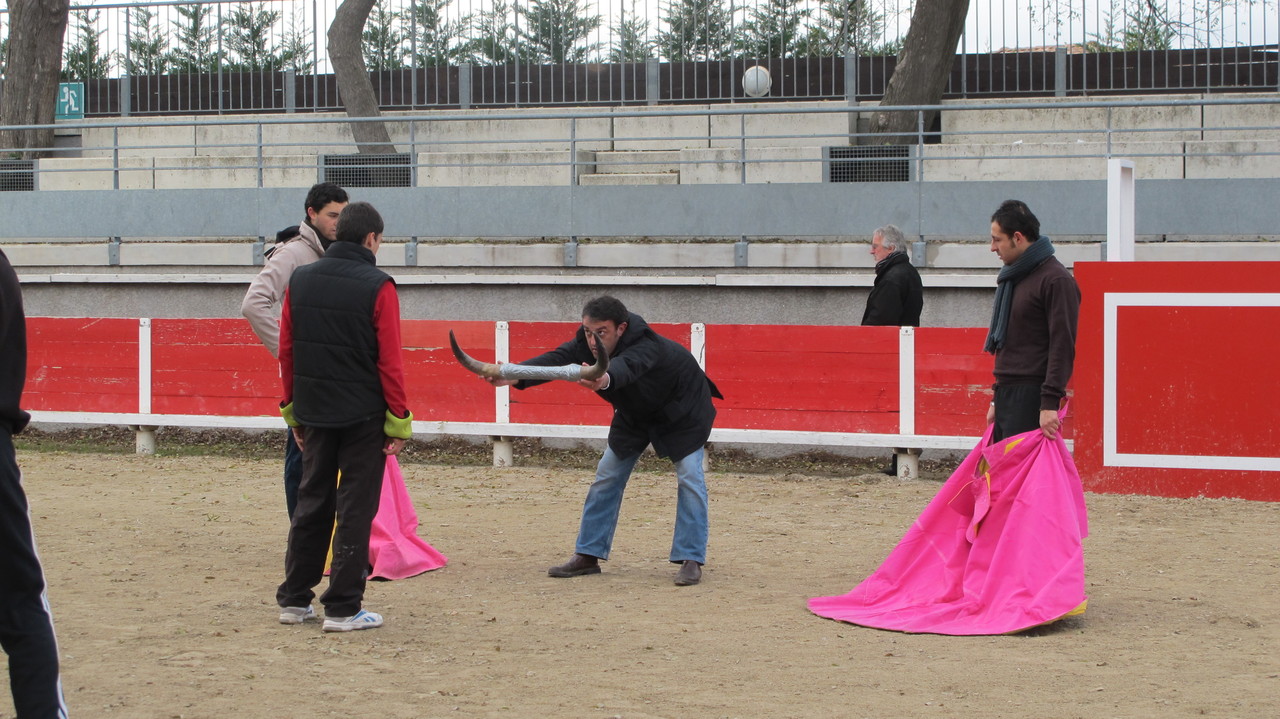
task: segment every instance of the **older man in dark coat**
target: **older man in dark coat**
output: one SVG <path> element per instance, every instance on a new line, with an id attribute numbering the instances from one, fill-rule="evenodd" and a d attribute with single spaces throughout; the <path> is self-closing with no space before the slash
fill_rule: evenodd
<path id="1" fill-rule="evenodd" d="M 875 267 L 876 277 L 873 288 L 867 299 L 866 306 L 861 324 L 865 326 L 919 326 L 923 303 L 923 290 L 920 275 L 911 263 L 907 253 L 905 236 L 900 229 L 893 225 L 887 225 L 874 231 L 870 253 L 878 260 Z M 895 454 L 885 474 L 897 476 L 897 455 Z"/>
<path id="2" fill-rule="evenodd" d="M 923 303 L 923 290 L 920 275 L 911 263 L 906 251 L 906 240 L 901 230 L 893 225 L 887 225 L 874 231 L 871 252 L 877 262 L 875 267 L 876 277 L 872 291 L 868 297 L 861 326 L 919 326 Z"/>

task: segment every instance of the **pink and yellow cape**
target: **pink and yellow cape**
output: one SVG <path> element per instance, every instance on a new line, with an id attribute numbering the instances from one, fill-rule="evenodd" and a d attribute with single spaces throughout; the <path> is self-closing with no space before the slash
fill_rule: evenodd
<path id="1" fill-rule="evenodd" d="M 1085 611 L 1083 539 L 1089 534 L 1082 486 L 1073 461 L 1060 435 L 1050 441 L 1038 429 L 992 444 L 990 425 L 982 439 L 948 480 L 879 568 L 846 595 L 811 598 L 808 607 L 820 616 L 869 627 L 906 632 L 954 635 L 990 635 L 1016 632 Z"/>
<path id="2" fill-rule="evenodd" d="M 446 566 L 447 558 L 417 535 L 419 520 L 408 492 L 396 456 L 387 456 L 378 511 L 372 523 L 369 548 L 370 579 L 398 580 Z M 332 547 L 324 567 L 327 575 L 332 557 Z"/>

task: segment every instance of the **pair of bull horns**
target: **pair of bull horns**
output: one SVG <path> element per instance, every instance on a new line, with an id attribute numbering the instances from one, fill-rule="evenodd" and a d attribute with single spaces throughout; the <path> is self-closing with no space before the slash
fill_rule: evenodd
<path id="1" fill-rule="evenodd" d="M 451 329 L 449 334 L 452 351 L 459 363 L 472 372 L 489 379 L 526 380 L 560 380 L 575 381 L 583 379 L 590 380 L 598 379 L 604 375 L 609 365 L 608 354 L 599 338 L 587 332 L 588 342 L 594 343 L 596 354 L 596 364 L 586 367 L 574 364 L 559 366 L 535 366 L 512 363 L 493 364 L 481 362 L 471 357 L 460 348 Z"/>

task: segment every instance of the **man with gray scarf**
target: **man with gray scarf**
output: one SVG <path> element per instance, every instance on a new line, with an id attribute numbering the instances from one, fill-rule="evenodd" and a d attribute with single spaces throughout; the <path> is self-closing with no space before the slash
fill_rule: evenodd
<path id="1" fill-rule="evenodd" d="M 1005 266 L 1000 271 L 990 327 L 984 350 L 995 355 L 994 399 L 987 413 L 987 423 L 994 423 L 993 442 L 1038 428 L 1050 439 L 1060 430 L 1058 412 L 1073 370 L 1078 317 L 1081 294 L 1072 276 L 1056 258 L 1049 237 L 1039 234 L 1039 220 L 1021 200 L 1005 200 L 991 218 L 991 251 L 996 253 Z"/>

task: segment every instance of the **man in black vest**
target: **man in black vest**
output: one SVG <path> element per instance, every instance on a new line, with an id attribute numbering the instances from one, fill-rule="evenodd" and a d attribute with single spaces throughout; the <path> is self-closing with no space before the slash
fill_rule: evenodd
<path id="1" fill-rule="evenodd" d="M 31 417 L 19 407 L 26 376 L 27 355 L 24 310 L 17 276 L 4 253 L 0 252 L 0 419 L 0 645 L 9 657 L 11 693 L 18 718 L 63 718 L 67 716 L 59 674 L 59 658 L 51 615 L 45 595 L 46 583 L 36 549 L 27 500 L 11 437 L 24 429 Z"/>
<path id="2" fill-rule="evenodd" d="M 610 359 L 608 370 L 600 379 L 578 381 L 615 407 L 606 449 L 585 502 L 575 552 L 567 563 L 549 568 L 549 576 L 563 578 L 600 573 L 599 560 L 608 558 L 626 484 L 643 449 L 652 444 L 657 455 L 670 458 L 675 465 L 678 485 L 676 520 L 669 561 L 681 565 L 674 582 L 682 587 L 699 583 L 708 539 L 708 501 L 703 469 L 704 449 L 716 412 L 711 399 L 723 397 L 686 348 L 654 332 L 640 316 L 631 312 L 616 298 L 605 296 L 590 300 L 583 309 L 582 324 L 568 343 L 523 363 L 540 367 L 594 362 L 596 343 L 588 344 L 585 333 L 591 332 Z M 542 381 L 489 379 L 490 384 L 525 389 Z"/>
<path id="3" fill-rule="evenodd" d="M 303 453 L 303 475 L 288 540 L 286 577 L 277 592 L 281 624 L 299 624 L 316 616 L 310 604 L 321 578 L 332 536 L 332 559 L 329 588 L 320 599 L 325 609 L 324 631 L 350 631 L 382 626 L 382 616 L 362 609 L 372 521 L 377 513 L 387 455 L 397 455 L 413 432 L 404 387 L 398 298 L 393 280 L 374 265 L 382 239 L 383 219 L 369 203 L 352 203 L 343 210 L 337 222 L 337 239 L 319 260 L 296 270 L 291 277 L 282 308 L 279 355 L 284 392 L 281 411 Z"/>

